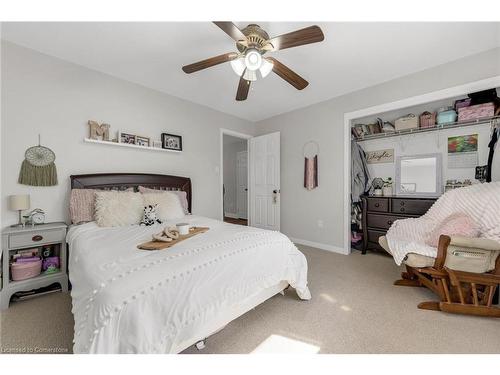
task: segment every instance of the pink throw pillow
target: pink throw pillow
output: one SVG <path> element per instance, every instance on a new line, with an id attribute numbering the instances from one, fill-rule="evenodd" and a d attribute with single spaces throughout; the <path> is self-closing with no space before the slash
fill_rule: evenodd
<path id="1" fill-rule="evenodd" d="M 440 235 L 445 235 L 452 236 L 456 235 L 474 238 L 479 236 L 479 230 L 476 225 L 474 221 L 468 216 L 464 214 L 454 214 L 449 216 L 437 227 L 431 232 L 426 242 L 430 246 L 437 247 Z"/>

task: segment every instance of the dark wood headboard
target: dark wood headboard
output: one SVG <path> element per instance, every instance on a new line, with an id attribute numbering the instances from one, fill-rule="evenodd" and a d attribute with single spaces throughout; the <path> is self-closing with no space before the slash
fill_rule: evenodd
<path id="1" fill-rule="evenodd" d="M 100 174 L 70 175 L 71 183 L 71 189 L 81 189 L 85 188 L 89 189 L 118 190 L 123 190 L 132 187 L 137 191 L 138 186 L 143 186 L 149 188 L 163 190 L 176 190 L 185 191 L 187 196 L 189 212 L 191 212 L 192 206 L 192 191 L 190 178 L 184 177 L 166 175 L 133 173 L 104 173 Z"/>

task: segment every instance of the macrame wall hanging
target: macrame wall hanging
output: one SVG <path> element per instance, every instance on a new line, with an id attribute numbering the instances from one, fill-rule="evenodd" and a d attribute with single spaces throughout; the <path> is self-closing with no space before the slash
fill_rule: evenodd
<path id="1" fill-rule="evenodd" d="M 318 164 L 319 144 L 314 141 L 310 141 L 305 143 L 303 147 L 304 165 L 304 187 L 308 190 L 312 190 L 318 187 Z"/>
<path id="2" fill-rule="evenodd" d="M 40 134 L 38 145 L 28 148 L 25 153 L 25 159 L 22 164 L 18 181 L 21 184 L 33 186 L 52 186 L 57 185 L 57 172 L 55 164 L 55 155 L 53 151 L 46 147 L 40 145 Z"/>

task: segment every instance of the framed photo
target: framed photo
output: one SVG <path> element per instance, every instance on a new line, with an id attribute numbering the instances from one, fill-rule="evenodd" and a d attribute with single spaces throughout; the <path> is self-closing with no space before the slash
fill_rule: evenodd
<path id="1" fill-rule="evenodd" d="M 167 149 L 179 151 L 182 151 L 182 137 L 178 135 L 175 135 L 164 133 L 161 134 L 162 148 Z"/>
<path id="2" fill-rule="evenodd" d="M 140 146 L 149 147 L 150 147 L 150 138 L 147 137 L 137 136 L 135 138 L 135 144 Z"/>
<path id="3" fill-rule="evenodd" d="M 120 133 L 119 138 L 119 142 L 122 143 L 131 144 L 135 144 L 136 142 L 136 135 L 125 133 Z"/>

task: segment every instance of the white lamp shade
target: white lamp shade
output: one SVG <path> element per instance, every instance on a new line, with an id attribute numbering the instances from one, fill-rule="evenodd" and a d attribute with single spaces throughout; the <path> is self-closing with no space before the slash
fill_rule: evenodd
<path id="1" fill-rule="evenodd" d="M 264 79 L 272 70 L 273 68 L 273 63 L 272 63 L 265 59 L 263 59 L 262 62 L 261 66 L 259 69 L 260 73 Z"/>
<path id="2" fill-rule="evenodd" d="M 16 211 L 19 210 L 26 210 L 30 208 L 30 195 L 26 194 L 24 195 L 13 195 L 9 196 L 9 206 L 10 210 Z"/>
<path id="3" fill-rule="evenodd" d="M 255 71 L 249 70 L 247 69 L 244 74 L 243 78 L 248 81 L 256 81 L 257 79 L 257 75 Z"/>
<path id="4" fill-rule="evenodd" d="M 252 48 L 246 51 L 245 56 L 245 65 L 248 71 L 249 70 L 254 71 L 259 69 L 262 63 L 262 56 L 256 49 Z"/>
<path id="5" fill-rule="evenodd" d="M 241 57 L 231 61 L 231 66 L 234 72 L 235 72 L 240 78 L 243 73 L 246 67 L 245 65 L 245 61 L 244 57 Z"/>

